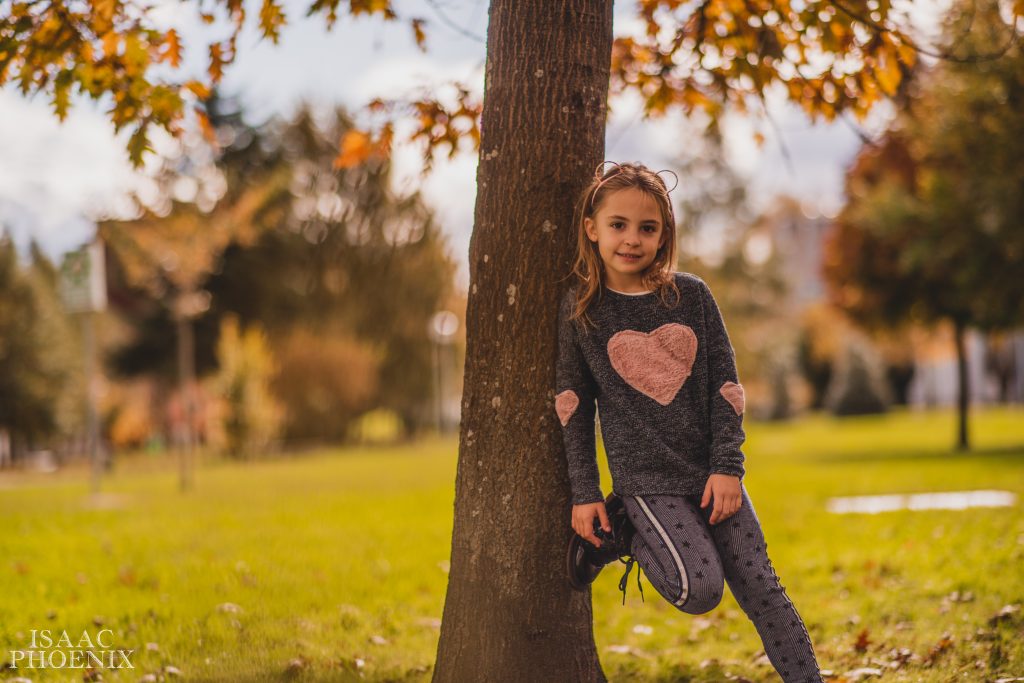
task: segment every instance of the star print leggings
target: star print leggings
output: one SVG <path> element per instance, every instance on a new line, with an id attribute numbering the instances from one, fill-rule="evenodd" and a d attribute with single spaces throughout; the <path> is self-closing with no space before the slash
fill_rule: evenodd
<path id="1" fill-rule="evenodd" d="M 636 530 L 632 546 L 633 556 L 656 590 L 677 609 L 690 614 L 702 614 L 714 608 L 721 601 L 724 578 L 736 600 L 755 626 L 770 662 L 786 683 L 822 683 L 821 674 L 806 627 L 780 582 L 766 553 L 767 543 L 745 487 L 741 482 L 742 504 L 734 515 L 713 525 L 709 523 L 714 500 L 705 509 L 700 508 L 701 495 L 682 496 L 666 495 L 622 496 L 628 516 Z"/>

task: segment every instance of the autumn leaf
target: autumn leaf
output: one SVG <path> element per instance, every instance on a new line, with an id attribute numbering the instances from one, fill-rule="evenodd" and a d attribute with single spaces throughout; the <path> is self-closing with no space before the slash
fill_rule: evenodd
<path id="1" fill-rule="evenodd" d="M 224 66 L 223 50 L 220 43 L 214 43 L 209 46 L 209 54 L 210 60 L 208 72 L 213 82 L 218 83 L 221 79 L 223 75 L 223 64 Z"/>
<path id="2" fill-rule="evenodd" d="M 169 61 L 171 65 L 176 68 L 180 65 L 182 47 L 179 36 L 176 30 L 172 28 L 166 33 L 165 42 L 166 50 L 161 61 Z"/>
<path id="3" fill-rule="evenodd" d="M 411 24 L 413 31 L 416 44 L 422 52 L 426 52 L 426 46 L 425 42 L 426 36 L 422 26 L 425 24 L 425 20 L 417 18 L 411 20 Z"/>
<path id="4" fill-rule="evenodd" d="M 866 652 L 868 645 L 872 642 L 868 636 L 869 633 L 868 629 L 862 629 L 858 634 L 854 646 L 855 650 L 859 652 Z"/>
<path id="5" fill-rule="evenodd" d="M 117 11 L 119 3 L 118 0 L 89 0 L 93 9 L 92 22 L 93 31 L 98 35 L 104 34 L 112 30 L 114 17 Z"/>
<path id="6" fill-rule="evenodd" d="M 199 123 L 201 131 L 205 140 L 212 145 L 216 147 L 216 133 L 206 113 L 200 107 L 195 107 L 193 110 Z"/>
<path id="7" fill-rule="evenodd" d="M 287 23 L 286 18 L 280 5 L 274 0 L 263 0 L 259 17 L 259 25 L 263 32 L 263 37 L 269 37 L 274 44 L 278 43 L 280 32 L 280 28 Z"/>
<path id="8" fill-rule="evenodd" d="M 189 80 L 184 85 L 185 88 L 195 94 L 198 99 L 205 100 L 210 97 L 210 88 L 206 85 L 199 81 L 193 80 Z"/>
<path id="9" fill-rule="evenodd" d="M 359 130 L 351 129 L 346 132 L 341 141 L 338 155 L 333 162 L 334 168 L 351 168 L 364 162 L 371 154 L 372 148 L 369 134 Z"/>

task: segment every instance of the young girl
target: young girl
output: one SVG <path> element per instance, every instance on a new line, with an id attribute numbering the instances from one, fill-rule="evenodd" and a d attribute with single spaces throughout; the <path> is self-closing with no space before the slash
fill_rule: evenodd
<path id="1" fill-rule="evenodd" d="M 573 271 L 578 279 L 561 300 L 555 406 L 562 427 L 572 493 L 572 526 L 576 533 L 569 549 L 570 582 L 584 590 L 605 564 L 629 555 L 622 591 L 634 559 L 664 598 L 684 613 L 703 614 L 721 602 L 724 580 L 759 634 L 769 660 L 786 683 L 823 681 L 806 627 L 771 565 L 763 532 L 744 484 L 743 424 L 744 392 L 737 375 L 734 352 L 715 299 L 704 281 L 691 273 L 675 272 L 675 221 L 667 187 L 661 177 L 640 164 L 616 164 L 603 173 L 603 163 L 577 205 L 577 256 Z M 595 401 L 600 405 L 601 428 L 614 490 L 606 500 L 600 489 L 595 447 Z"/>

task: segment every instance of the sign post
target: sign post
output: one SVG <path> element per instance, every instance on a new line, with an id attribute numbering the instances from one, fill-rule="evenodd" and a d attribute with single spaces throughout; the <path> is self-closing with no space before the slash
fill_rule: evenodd
<path id="1" fill-rule="evenodd" d="M 86 400 L 88 449 L 92 465 L 92 488 L 94 493 L 99 493 L 101 476 L 106 460 L 100 441 L 97 405 L 97 384 L 94 313 L 106 310 L 107 300 L 103 243 L 97 238 L 93 242 L 65 255 L 60 268 L 60 294 L 66 310 L 79 317 L 82 328 L 84 362 L 86 377 Z"/>

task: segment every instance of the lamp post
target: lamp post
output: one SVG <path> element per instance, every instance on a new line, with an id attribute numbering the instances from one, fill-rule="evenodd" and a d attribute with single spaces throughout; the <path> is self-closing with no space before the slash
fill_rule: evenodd
<path id="1" fill-rule="evenodd" d="M 181 396 L 184 417 L 180 461 L 180 490 L 185 491 L 191 488 L 192 480 L 192 462 L 194 458 L 196 436 L 193 432 L 195 405 L 193 394 L 193 389 L 195 382 L 195 353 L 193 327 L 194 319 L 209 309 L 211 295 L 205 290 L 178 292 L 172 300 L 171 307 L 176 326 L 178 348 L 179 392 Z"/>
<path id="2" fill-rule="evenodd" d="M 435 391 L 435 411 L 437 432 L 441 434 L 445 431 L 444 404 L 446 394 L 445 389 L 448 373 L 446 369 L 447 363 L 444 359 L 449 355 L 444 349 L 450 348 L 455 334 L 458 330 L 459 324 L 458 318 L 453 312 L 446 310 L 437 311 L 431 318 L 428 327 L 428 332 L 434 349 L 433 368 Z"/>
<path id="3" fill-rule="evenodd" d="M 103 243 L 97 238 L 81 248 L 65 255 L 60 268 L 59 290 L 66 310 L 80 317 L 86 382 L 87 443 L 92 467 L 92 491 L 94 495 L 100 493 L 101 473 L 108 461 L 102 447 L 97 408 L 97 393 L 98 375 L 97 370 L 94 314 L 106 309 L 107 297 Z"/>

